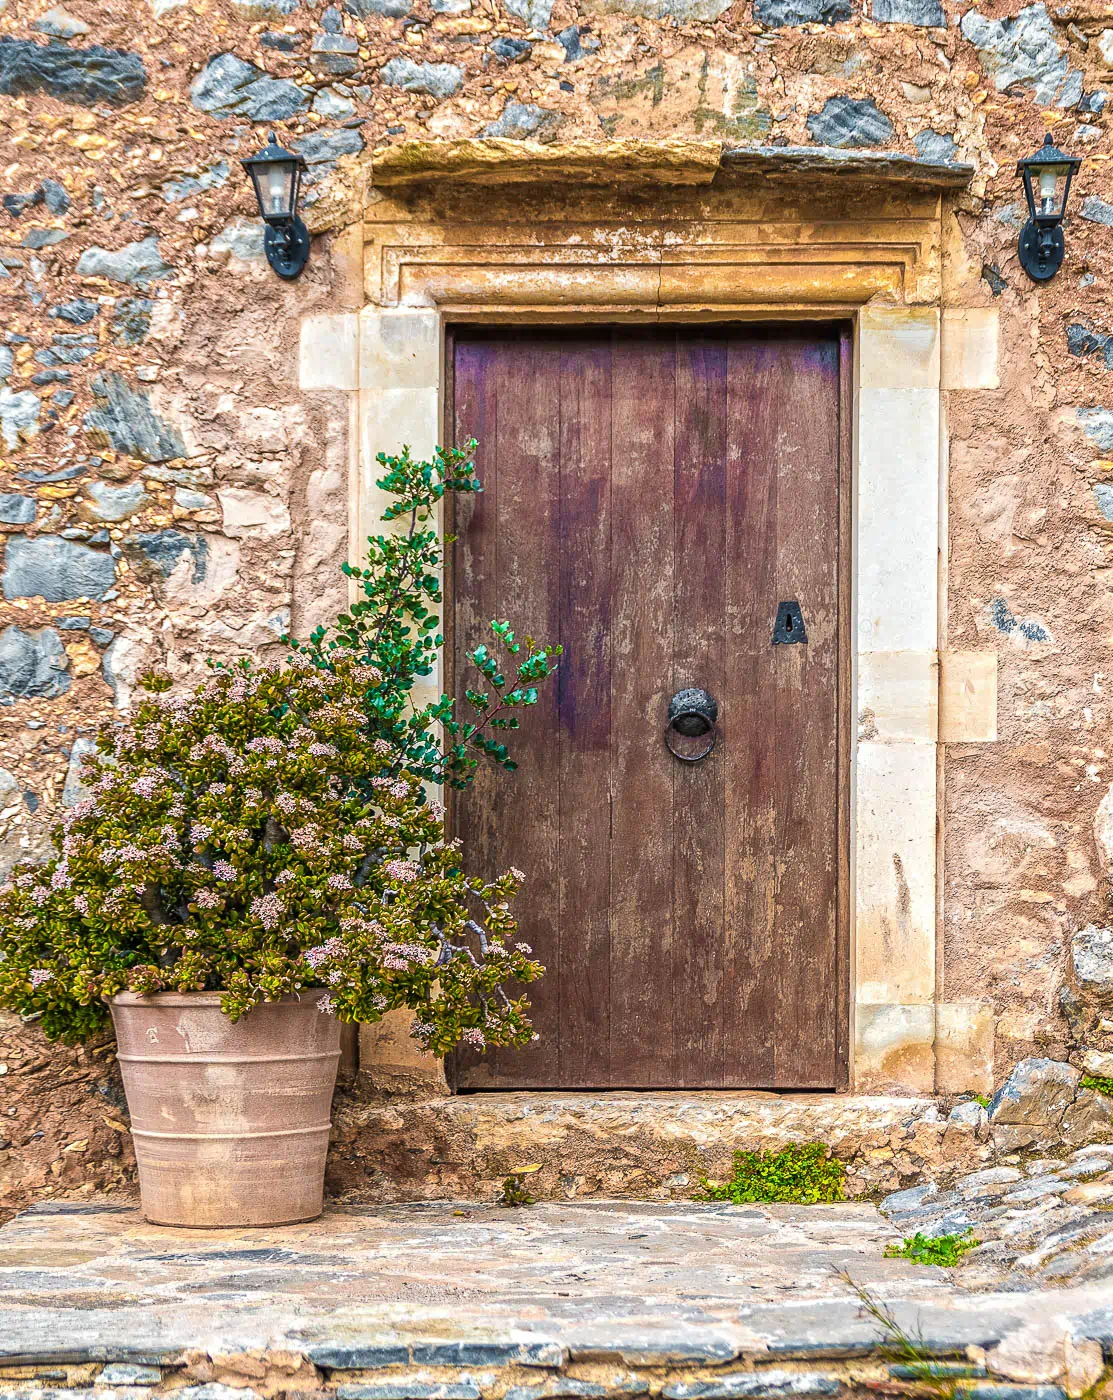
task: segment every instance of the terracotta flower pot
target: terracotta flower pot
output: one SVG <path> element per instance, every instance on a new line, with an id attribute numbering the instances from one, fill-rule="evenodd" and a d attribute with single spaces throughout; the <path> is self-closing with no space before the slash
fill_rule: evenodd
<path id="1" fill-rule="evenodd" d="M 318 1009 L 319 991 L 312 990 L 259 1006 L 235 1024 L 220 1011 L 220 993 L 119 994 L 111 1002 L 120 1065 L 131 1117 L 144 1216 L 153 1223 L 206 1228 L 285 1224 L 312 1219 L 321 1213 L 332 1098 L 339 1057 L 340 1022 Z"/>

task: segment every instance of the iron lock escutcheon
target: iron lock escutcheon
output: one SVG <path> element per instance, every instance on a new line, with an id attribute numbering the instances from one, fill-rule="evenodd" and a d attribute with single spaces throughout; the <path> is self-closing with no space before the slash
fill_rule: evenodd
<path id="1" fill-rule="evenodd" d="M 668 718 L 664 733 L 665 746 L 680 761 L 694 763 L 706 758 L 713 750 L 717 741 L 718 705 L 713 696 L 703 688 L 689 687 L 676 692 L 669 703 Z M 685 753 L 676 746 L 676 739 L 700 739 L 706 736 L 707 742 L 694 753 Z"/>

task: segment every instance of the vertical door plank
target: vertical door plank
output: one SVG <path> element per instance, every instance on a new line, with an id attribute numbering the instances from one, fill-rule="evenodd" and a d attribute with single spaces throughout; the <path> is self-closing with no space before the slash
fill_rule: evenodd
<path id="1" fill-rule="evenodd" d="M 726 828 L 725 909 L 725 994 L 721 1011 L 726 1035 L 726 1083 L 737 1086 L 772 1087 L 774 1067 L 773 1038 L 777 957 L 774 898 L 777 854 L 775 776 L 777 729 L 771 641 L 777 601 L 775 594 L 777 482 L 771 445 L 776 422 L 778 383 L 775 365 L 762 335 L 738 332 L 731 336 L 727 373 L 727 463 L 728 497 L 726 557 L 726 721 L 730 725 L 732 762 L 724 800 Z"/>
<path id="2" fill-rule="evenodd" d="M 462 655 L 480 641 L 490 641 L 489 620 L 508 616 L 516 627 L 540 637 L 556 637 L 559 625 L 558 519 L 559 515 L 559 359 L 552 346 L 536 335 L 517 334 L 490 345 L 482 364 L 482 395 L 497 408 L 485 418 L 488 440 L 477 461 L 483 487 L 466 539 L 463 589 L 480 556 L 484 584 L 493 573 L 494 583 L 480 589 L 483 611 L 457 603 L 467 625 L 457 626 L 458 695 L 478 678 Z M 555 687 L 546 688 L 518 739 L 520 770 L 511 775 L 485 763 L 458 805 L 466 814 L 461 830 L 468 867 L 489 876 L 516 864 L 528 876 L 517 904 L 522 936 L 547 968 L 546 978 L 528 989 L 537 1039 L 529 1048 L 459 1056 L 462 1087 L 548 1087 L 559 1079 L 559 1000 L 561 980 L 557 931 L 559 746 Z M 470 360 L 458 351 L 456 378 L 466 406 Z M 458 415 L 462 430 L 470 431 L 462 415 Z"/>
<path id="3" fill-rule="evenodd" d="M 729 991 L 724 978 L 725 795 L 732 762 L 732 699 L 727 690 L 724 643 L 727 526 L 726 439 L 727 336 L 720 330 L 684 329 L 677 335 L 674 489 L 674 647 L 671 689 L 697 685 L 710 691 L 721 707 L 720 740 L 710 757 L 691 765 L 672 759 L 675 823 L 673 859 L 674 913 L 672 984 L 675 989 L 673 1082 L 678 1085 L 725 1085 L 726 1045 L 721 1006 Z"/>
<path id="4" fill-rule="evenodd" d="M 611 728 L 611 339 L 596 332 L 568 337 L 560 348 L 560 518 L 559 527 L 560 637 L 569 643 L 557 674 L 560 723 L 560 1046 L 560 1083 L 572 1086 L 607 1085 L 610 1072 L 610 842 L 612 774 L 610 770 Z"/>
<path id="5" fill-rule="evenodd" d="M 484 638 L 487 621 L 494 613 L 497 592 L 496 553 L 498 482 L 497 433 L 497 401 L 494 369 L 497 350 L 485 340 L 459 331 L 454 338 L 453 413 L 454 444 L 460 446 L 473 438 L 477 440 L 476 469 L 484 490 L 452 498 L 453 526 L 457 539 L 452 552 L 453 642 L 453 693 L 456 699 L 456 715 L 462 720 L 469 716 L 463 692 L 473 682 L 474 672 L 464 655 Z M 469 870 L 488 877 L 500 870 L 499 832 L 496 775 L 481 771 L 470 790 L 452 793 L 449 798 L 453 834 L 462 839 Z M 452 1058 L 452 1072 L 457 1086 L 466 1086 L 480 1059 L 472 1052 L 460 1047 Z"/>
<path id="6" fill-rule="evenodd" d="M 835 925 L 836 907 L 838 624 L 837 549 L 839 519 L 838 478 L 838 341 L 832 336 L 820 338 L 813 333 L 786 333 L 776 341 L 779 386 L 775 440 L 775 469 L 777 474 L 776 575 L 781 598 L 800 601 L 808 644 L 775 647 L 777 733 L 776 790 L 778 849 L 776 908 L 778 959 L 774 1080 L 777 1087 L 829 1088 L 835 1085 Z"/>
<path id="7" fill-rule="evenodd" d="M 685 992 L 671 984 L 674 929 L 672 877 L 673 846 L 672 759 L 661 742 L 671 681 L 674 583 L 672 490 L 674 461 L 675 351 L 652 332 L 621 332 L 614 335 L 612 426 L 612 770 L 615 776 L 610 919 L 611 937 L 611 1082 L 616 1086 L 669 1085 L 675 1003 Z"/>
<path id="8" fill-rule="evenodd" d="M 497 548 L 498 567 L 497 616 L 511 619 L 516 630 L 542 638 L 556 638 L 559 631 L 559 348 L 544 334 L 524 332 L 509 338 L 495 366 L 498 405 L 497 443 L 500 469 Z M 527 1048 L 492 1053 L 488 1058 L 492 1076 L 528 1087 L 549 1087 L 559 1081 L 561 967 L 558 929 L 559 729 L 556 687 L 546 686 L 515 740 L 521 767 L 513 774 L 495 770 L 504 868 L 513 863 L 527 874 L 517 905 L 522 936 L 546 968 L 546 976 L 527 990 L 532 1006 L 531 1019 L 538 1038 Z"/>

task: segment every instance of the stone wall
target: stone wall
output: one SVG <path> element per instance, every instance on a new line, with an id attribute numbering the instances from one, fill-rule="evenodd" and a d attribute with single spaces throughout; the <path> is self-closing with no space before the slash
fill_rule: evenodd
<path id="1" fill-rule="evenodd" d="M 361 304 L 358 216 L 371 157 L 402 141 L 489 135 L 549 142 L 677 136 L 727 142 L 879 149 L 976 165 L 971 190 L 946 203 L 944 263 L 955 306 L 999 312 L 999 387 L 949 392 L 949 647 L 999 654 L 999 742 L 948 748 L 938 1000 L 988 1002 L 995 1018 L 997 1082 L 1026 1054 L 1081 1055 L 1077 1029 L 1059 1006 L 1073 933 L 1109 920 L 1107 875 L 1113 863 L 1107 699 L 1113 529 L 1113 195 L 1106 103 L 1113 86 L 1113 7 L 1105 0 L 968 6 L 926 0 L 716 0 L 270 0 L 0 1 L 0 108 L 6 159 L 0 179 L 0 524 L 4 539 L 0 633 L 0 865 L 42 850 L 46 826 L 78 789 L 75 760 L 101 723 L 127 707 L 138 670 L 157 659 L 183 680 L 212 656 L 276 652 L 286 627 L 304 630 L 344 601 L 338 566 L 348 550 L 349 415 L 342 394 L 298 391 L 297 338 L 302 317 Z M 240 158 L 261 146 L 270 126 L 309 161 L 305 214 L 318 236 L 306 275 L 290 286 L 269 273 Z M 1039 290 L 1019 271 L 1014 248 L 1024 202 L 1013 169 L 1047 131 L 1086 162 L 1075 186 L 1063 273 Z"/>

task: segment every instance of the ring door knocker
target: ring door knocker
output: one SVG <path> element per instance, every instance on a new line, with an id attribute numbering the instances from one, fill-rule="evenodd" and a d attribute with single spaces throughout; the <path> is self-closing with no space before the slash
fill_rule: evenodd
<path id="1" fill-rule="evenodd" d="M 669 704 L 667 724 L 664 733 L 665 744 L 674 757 L 683 762 L 694 763 L 705 759 L 714 749 L 718 736 L 717 728 L 718 704 L 708 691 L 698 688 L 685 688 L 675 694 Z M 684 740 L 696 741 L 705 740 L 702 746 L 689 753 L 678 743 Z"/>

